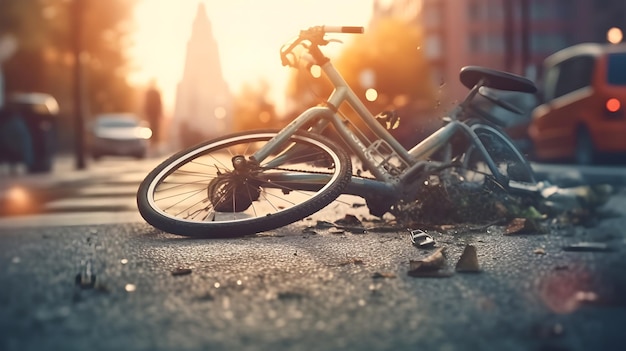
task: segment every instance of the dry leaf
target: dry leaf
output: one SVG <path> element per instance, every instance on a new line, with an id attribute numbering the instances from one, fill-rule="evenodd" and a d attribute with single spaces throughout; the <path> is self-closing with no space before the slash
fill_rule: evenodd
<path id="1" fill-rule="evenodd" d="M 435 271 L 440 269 L 444 266 L 445 262 L 445 254 L 444 256 L 445 247 L 437 249 L 434 253 L 424 259 L 420 260 L 410 260 L 409 275 L 411 272 L 422 271 Z"/>
<path id="2" fill-rule="evenodd" d="M 505 230 L 504 235 L 522 234 L 534 234 L 543 233 L 543 229 L 538 225 L 536 221 L 526 218 L 515 218 L 509 223 Z"/>

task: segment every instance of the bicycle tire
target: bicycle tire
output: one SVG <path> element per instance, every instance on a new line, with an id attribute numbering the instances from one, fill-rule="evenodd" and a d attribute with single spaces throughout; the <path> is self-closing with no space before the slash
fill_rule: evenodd
<path id="1" fill-rule="evenodd" d="M 245 187 L 233 180 L 222 181 L 216 174 L 228 174 L 232 165 L 227 166 L 223 157 L 239 154 L 248 156 L 278 133 L 275 129 L 237 133 L 208 141 L 178 152 L 164 161 L 148 174 L 140 185 L 137 194 L 137 203 L 140 214 L 152 226 L 169 233 L 186 236 L 214 238 L 223 237 L 237 237 L 274 229 L 300 220 L 318 211 L 336 199 L 351 179 L 351 160 L 344 150 L 326 138 L 309 132 L 300 132 L 290 137 L 283 150 L 290 145 L 305 145 L 306 149 L 297 150 L 316 151 L 315 158 L 308 157 L 302 161 L 283 164 L 281 168 L 263 169 L 261 164 L 260 171 L 244 181 Z M 276 182 L 272 183 L 259 181 L 266 175 L 270 176 L 320 173 L 319 169 L 329 176 L 327 183 L 314 185 L 302 183 L 304 190 L 287 188 L 293 184 Z M 187 199 L 206 207 L 191 207 L 178 214 L 182 205 L 171 202 L 187 200 L 177 200 L 177 196 L 190 194 Z M 233 210 L 222 214 L 226 196 L 232 196 Z M 243 211 L 235 205 L 247 196 L 247 206 Z M 176 190 L 181 195 L 171 194 L 171 199 L 157 195 L 160 191 L 167 195 Z M 294 202 L 283 202 L 277 197 L 295 197 Z M 191 177 L 198 177 L 198 181 L 182 182 Z M 201 211 L 206 211 L 206 216 L 197 216 Z M 218 201 L 215 194 L 222 194 Z M 213 178 L 209 178 L 212 172 L 216 173 Z M 212 179 L 220 179 L 217 183 Z M 201 173 L 195 169 L 201 168 Z M 321 163 L 318 167 L 315 162 Z"/>
<path id="2" fill-rule="evenodd" d="M 508 136 L 494 127 L 483 124 L 473 124 L 471 127 L 493 160 L 499 172 L 509 180 L 521 183 L 534 184 L 536 183 L 534 172 L 527 160 L 515 146 Z M 492 172 L 484 165 L 480 164 L 484 159 L 482 154 L 478 150 L 475 145 L 471 145 L 468 149 L 463 158 L 463 165 L 467 172 L 475 171 L 474 176 L 478 174 L 484 176 Z"/>

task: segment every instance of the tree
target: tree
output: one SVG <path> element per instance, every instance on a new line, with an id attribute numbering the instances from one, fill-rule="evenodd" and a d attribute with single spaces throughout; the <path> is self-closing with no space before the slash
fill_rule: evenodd
<path id="1" fill-rule="evenodd" d="M 17 91 L 36 91 L 49 93 L 56 97 L 61 107 L 60 135 L 62 139 L 68 139 L 71 122 L 69 116 L 73 113 L 72 94 L 74 84 L 72 80 L 72 69 L 74 62 L 72 55 L 72 34 L 71 7 L 74 0 L 0 0 L 0 33 L 12 33 L 18 40 L 18 51 L 5 65 L 6 92 Z M 86 104 L 92 113 L 111 111 L 127 111 L 136 109 L 133 89 L 126 81 L 127 74 L 130 70 L 129 61 L 125 55 L 129 42 L 127 37 L 132 28 L 130 20 L 135 0 L 80 0 L 83 7 L 82 32 L 83 52 L 81 56 L 85 81 Z"/>
<path id="2" fill-rule="evenodd" d="M 234 104 L 234 119 L 235 123 L 234 128 L 237 131 L 256 129 L 281 128 L 280 122 L 277 117 L 274 104 L 270 103 L 267 94 L 269 88 L 267 82 L 262 81 L 256 86 L 245 84 L 239 94 L 235 97 Z"/>

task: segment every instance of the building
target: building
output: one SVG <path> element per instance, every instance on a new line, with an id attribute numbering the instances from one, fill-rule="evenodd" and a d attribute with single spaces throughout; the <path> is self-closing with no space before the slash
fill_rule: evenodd
<path id="1" fill-rule="evenodd" d="M 177 87 L 175 106 L 171 129 L 173 142 L 179 146 L 188 146 L 192 144 L 226 134 L 232 131 L 232 123 L 233 97 L 223 77 L 218 52 L 217 43 L 213 36 L 211 24 L 207 15 L 204 4 L 200 3 L 193 24 L 191 36 L 187 44 L 187 51 L 183 76 Z"/>
<path id="2" fill-rule="evenodd" d="M 542 66 L 543 59 L 558 50 L 578 43 L 597 40 L 594 30 L 594 7 L 593 0 L 422 0 L 421 21 L 425 31 L 425 47 L 434 72 L 434 80 L 445 84 L 445 91 L 450 103 L 454 103 L 465 96 L 467 89 L 458 82 L 458 72 L 464 65 L 479 65 L 524 75 L 535 80 Z"/>

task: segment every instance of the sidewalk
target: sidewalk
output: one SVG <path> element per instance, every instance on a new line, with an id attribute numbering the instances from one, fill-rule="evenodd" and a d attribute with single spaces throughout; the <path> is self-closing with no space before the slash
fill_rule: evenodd
<path id="1" fill-rule="evenodd" d="M 6 195 L 7 190 L 18 185 L 30 188 L 40 189 L 57 187 L 91 179 L 107 178 L 139 170 L 147 172 L 158 164 L 162 158 L 154 158 L 138 161 L 133 159 L 117 158 L 104 159 L 98 162 L 87 160 L 85 169 L 77 169 L 73 155 L 67 154 L 63 154 L 56 157 L 52 172 L 48 173 L 33 174 L 29 174 L 20 169 L 17 175 L 8 174 L 7 169 L 4 167 L 0 173 L 0 200 Z"/>
<path id="2" fill-rule="evenodd" d="M 145 175 L 157 165 L 161 158 L 140 160 L 121 158 L 106 158 L 98 162 L 88 161 L 85 169 L 80 170 L 76 169 L 74 159 L 71 155 L 61 155 L 55 159 L 55 164 L 52 173 L 36 174 L 19 173 L 10 175 L 3 172 L 0 176 L 0 227 L 49 226 L 85 224 L 103 224 L 142 221 L 136 209 L 135 198 L 138 185 L 144 179 Z"/>

